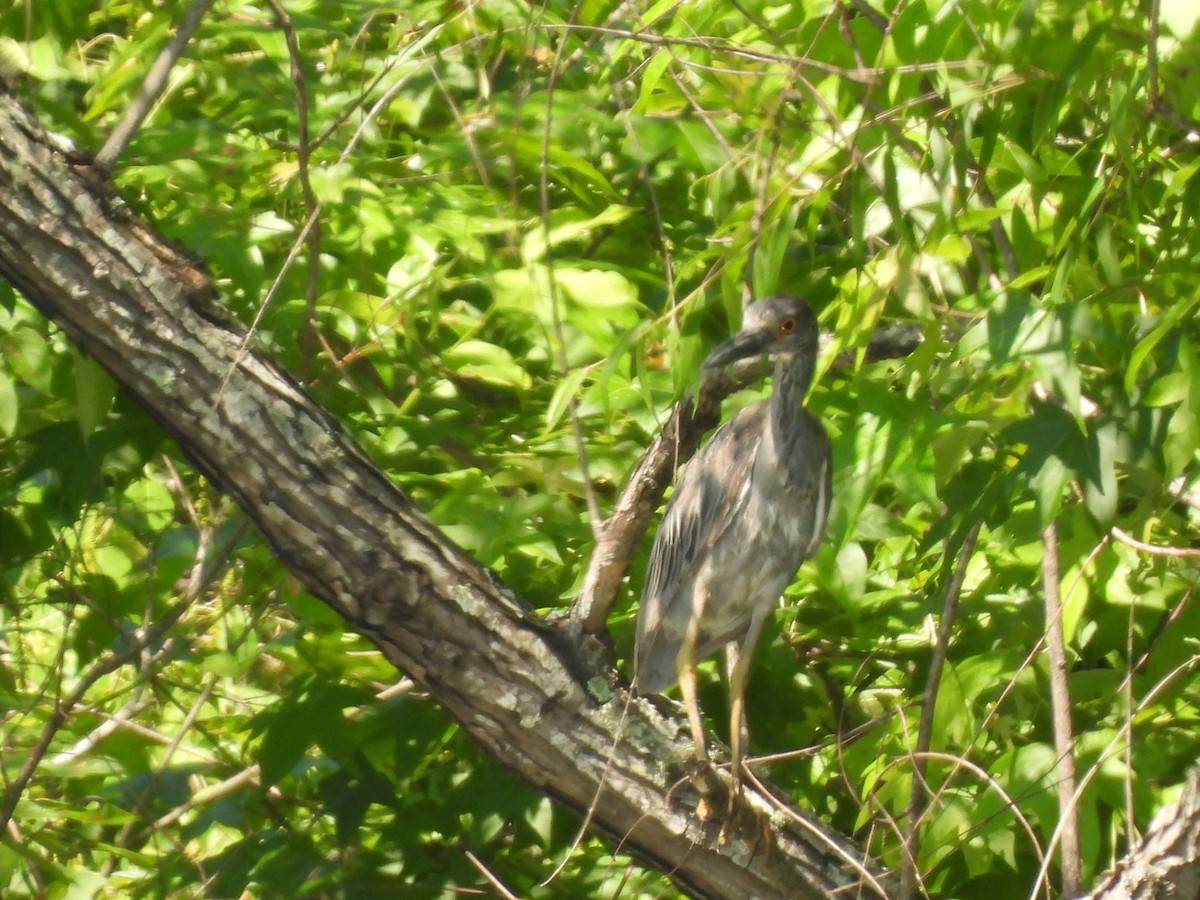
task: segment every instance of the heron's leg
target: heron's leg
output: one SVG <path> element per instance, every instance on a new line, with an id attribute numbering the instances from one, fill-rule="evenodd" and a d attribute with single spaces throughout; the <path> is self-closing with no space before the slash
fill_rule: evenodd
<path id="1" fill-rule="evenodd" d="M 744 697 L 753 652 L 770 608 L 766 608 L 761 612 L 756 612 L 752 618 L 749 628 L 740 645 L 733 641 L 726 647 L 726 658 L 730 698 L 730 742 L 735 795 L 740 794 L 743 755 L 749 743 L 748 725 L 745 712 Z"/>
<path id="2" fill-rule="evenodd" d="M 698 758 L 703 764 L 708 762 L 706 743 L 702 726 L 696 688 L 696 650 L 707 593 L 704 589 L 699 588 L 694 592 L 693 605 L 682 642 L 676 658 L 676 671 Z"/>

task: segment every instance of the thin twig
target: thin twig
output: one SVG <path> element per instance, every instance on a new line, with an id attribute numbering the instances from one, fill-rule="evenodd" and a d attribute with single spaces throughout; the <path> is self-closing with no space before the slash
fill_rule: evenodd
<path id="1" fill-rule="evenodd" d="M 1135 710 L 1135 717 L 1145 710 L 1179 676 L 1191 673 L 1200 661 L 1200 657 L 1193 656 L 1178 665 L 1161 678 L 1142 699 Z M 1071 809 L 1075 808 L 1083 792 L 1100 772 L 1104 762 L 1114 754 L 1118 745 L 1123 739 L 1123 732 L 1119 729 L 1096 756 L 1096 761 L 1089 769 L 1070 799 Z M 1043 860 L 1030 900 L 1034 900 L 1041 885 L 1048 882 L 1048 870 L 1054 849 L 1062 839 L 1066 822 L 1061 816 L 1052 834 L 1047 849 L 1047 855 Z M 1098 896 L 1098 891 L 1087 896 L 1092 897 Z"/>
<path id="2" fill-rule="evenodd" d="M 765 224 L 766 214 L 772 202 L 768 197 L 777 155 L 782 138 L 780 129 L 772 129 L 768 139 L 768 150 L 764 157 L 759 159 L 761 169 L 756 187 L 753 210 L 749 226 L 749 233 L 747 245 L 746 272 L 743 278 L 743 291 L 742 302 L 744 307 L 752 302 L 754 289 L 753 278 L 754 266 Z M 768 114 L 771 125 L 775 124 L 780 111 L 779 104 Z"/>
<path id="3" fill-rule="evenodd" d="M 50 759 L 50 764 L 57 767 L 67 765 L 90 753 L 104 740 L 128 722 L 155 703 L 153 699 L 149 700 L 136 696 L 115 713 L 106 717 L 97 727 L 81 738 L 69 748 L 58 753 Z"/>
<path id="4" fill-rule="evenodd" d="M 626 137 L 634 151 L 633 156 L 638 162 L 639 183 L 644 186 L 657 239 L 657 248 L 662 259 L 662 270 L 665 286 L 666 305 L 673 305 L 675 294 L 675 281 L 671 245 L 667 235 L 658 194 L 649 164 L 645 160 L 647 155 L 641 143 L 637 129 L 634 125 L 634 118 L 625 102 L 624 91 L 614 90 L 613 95 L 625 114 L 620 117 L 625 130 Z"/>
<path id="5" fill-rule="evenodd" d="M 1049 673 L 1053 728 L 1057 759 L 1061 866 L 1062 872 L 1061 896 L 1068 898 L 1075 897 L 1080 891 L 1081 863 L 1077 816 L 1074 801 L 1076 786 L 1073 731 L 1070 708 L 1070 695 L 1067 683 L 1067 662 L 1063 630 L 1059 564 L 1059 545 L 1056 526 L 1053 521 L 1043 529 L 1043 580 L 1046 626 L 1046 644 L 1049 660 Z"/>
<path id="6" fill-rule="evenodd" d="M 1133 663 L 1135 658 L 1136 617 L 1139 595 L 1134 591 L 1129 605 L 1126 638 L 1126 659 L 1128 668 L 1118 690 L 1123 707 L 1123 713 L 1120 731 L 1125 743 L 1123 760 L 1125 767 L 1123 781 L 1125 808 L 1125 839 L 1127 847 L 1132 848 L 1136 841 L 1134 781 L 1136 777 L 1133 756 L 1134 696 L 1134 680 L 1131 676 L 1135 670 Z"/>
<path id="7" fill-rule="evenodd" d="M 556 82 L 564 51 L 569 39 L 568 33 L 558 42 L 553 63 L 550 67 L 545 88 L 544 122 L 540 152 L 541 158 L 539 185 L 539 197 L 550 305 L 554 335 L 554 352 L 560 377 L 566 378 L 569 370 L 566 348 L 566 339 L 562 319 L 561 298 L 554 272 L 551 236 L 550 151 Z M 603 519 L 591 478 L 586 445 L 576 397 L 572 395 L 567 402 L 567 412 L 573 435 L 588 516 L 593 538 L 599 537 L 603 524 Z M 577 3 L 572 8 L 569 24 L 574 24 L 580 8 Z"/>
<path id="8" fill-rule="evenodd" d="M 211 803 L 247 786 L 260 786 L 261 767 L 256 763 L 217 783 L 204 787 L 194 792 L 186 802 L 165 813 L 149 825 L 143 835 L 148 835 L 172 826 L 192 810 Z M 282 797 L 282 793 L 276 786 L 271 786 L 267 791 L 270 796 L 277 799 Z"/>
<path id="9" fill-rule="evenodd" d="M 113 841 L 113 845 L 118 848 L 131 848 L 139 845 L 152 831 L 143 830 L 136 841 L 131 840 L 137 824 L 156 795 L 163 775 L 173 763 L 176 754 L 184 738 L 188 734 L 216 685 L 218 679 L 211 673 L 179 726 L 175 729 L 175 733 L 153 770 L 149 772 L 143 788 L 132 804 L 129 811 L 134 817 L 124 825 Z M 103 876 L 109 877 L 123 858 L 123 854 L 111 854 L 101 869 Z"/>
<path id="10" fill-rule="evenodd" d="M 248 352 L 266 311 L 305 244 L 311 230 L 316 226 L 323 204 L 319 200 L 311 211 L 257 309 L 238 346 L 230 363 L 227 375 L 218 389 L 212 403 L 214 410 L 220 405 L 230 379 Z M 367 112 L 336 160 L 339 165 L 345 161 L 363 138 L 369 126 L 391 102 L 407 83 L 412 74 L 407 73 L 397 79 L 375 102 Z"/>
<path id="11" fill-rule="evenodd" d="M 747 771 L 743 774 L 748 784 L 752 785 L 758 793 L 775 812 L 784 816 L 798 827 L 803 829 L 828 846 L 830 852 L 839 858 L 850 869 L 856 872 L 862 879 L 860 886 L 870 886 L 881 898 L 889 896 L 883 885 L 871 872 L 867 865 L 869 861 L 866 857 L 858 859 L 853 856 L 836 841 L 818 827 L 818 823 L 802 817 L 777 797 L 775 791 L 770 788 L 751 771 Z M 848 890 L 846 896 L 864 896 Z"/>
<path id="12" fill-rule="evenodd" d="M 564 869 L 589 832 L 607 780 L 617 755 L 618 742 L 622 740 L 627 718 L 635 696 L 632 691 L 627 693 L 619 724 L 614 733 L 614 741 L 605 760 L 605 766 L 601 773 L 598 785 L 583 819 L 570 846 L 564 851 L 560 862 L 548 877 L 539 883 L 539 887 L 546 888 Z"/>
<path id="13" fill-rule="evenodd" d="M 161 95 L 165 87 L 169 73 L 182 54 L 214 0 L 194 0 L 184 14 L 174 35 L 151 66 L 135 98 L 94 159 L 94 166 L 103 173 L 109 173 L 118 159 L 126 149 L 154 103 Z"/>
<path id="14" fill-rule="evenodd" d="M 902 856 L 900 897 L 904 900 L 915 896 L 920 876 L 917 862 L 920 848 L 920 826 L 925 808 L 927 760 L 932 740 L 934 713 L 942 674 L 948 655 L 950 639 L 954 628 L 961 591 L 982 523 L 977 521 L 967 532 L 960 547 L 956 566 L 945 591 L 943 607 L 924 692 L 916 745 L 913 755 L 912 782 L 904 838 L 905 851 Z"/>
<path id="15" fill-rule="evenodd" d="M 184 597 L 150 628 L 144 629 L 119 652 L 114 653 L 94 664 L 79 680 L 72 691 L 62 700 L 56 703 L 37 741 L 30 750 L 19 772 L 6 789 L 0 812 L 0 832 L 6 828 L 21 795 L 28 785 L 37 767 L 48 751 L 52 740 L 93 685 L 103 677 L 132 662 L 147 648 L 159 640 L 190 606 L 195 598 L 189 595 Z"/>
<path id="16" fill-rule="evenodd" d="M 307 380 L 309 368 L 315 358 L 318 344 L 322 343 L 316 319 L 316 306 L 319 290 L 321 231 L 317 199 L 311 184 L 310 173 L 311 142 L 308 115 L 308 101 L 298 40 L 290 17 L 278 0 L 266 0 L 284 37 L 288 52 L 297 118 L 297 172 L 307 216 L 313 220 L 313 226 L 308 230 L 306 241 L 308 252 L 305 294 L 305 314 L 301 337 L 301 380 Z M 325 347 L 331 358 L 337 358 L 331 348 Z"/>
<path id="17" fill-rule="evenodd" d="M 1147 51 L 1148 106 L 1150 110 L 1156 110 L 1159 104 L 1158 45 L 1160 22 L 1160 0 L 1151 0 L 1148 28 Z"/>
<path id="18" fill-rule="evenodd" d="M 1019 805 L 1019 797 L 1015 798 L 985 769 L 960 755 L 931 751 L 910 754 L 914 761 L 925 762 L 929 760 L 943 761 L 951 765 L 951 778 L 959 771 L 964 769 L 974 775 L 979 781 L 1001 797 L 1005 809 L 1010 811 L 1029 839 L 1031 849 L 1040 863 L 1045 859 L 1045 854 L 1038 842 L 1037 832 L 1030 821 L 1022 812 Z M 886 783 L 884 776 L 892 769 L 910 757 L 906 756 L 889 762 L 880 772 L 877 782 Z M 980 830 L 990 822 L 990 818 L 972 821 L 970 829 L 964 834 L 960 834 L 960 838 L 967 837 L 972 833 Z M 932 872 L 925 872 L 926 880 Z"/>
<path id="19" fill-rule="evenodd" d="M 693 38 L 657 35 L 646 31 L 633 31 L 622 28 L 546 22 L 539 26 L 545 30 L 567 30 L 619 38 L 651 46 L 672 48 L 677 47 L 697 48 L 712 53 L 723 53 L 735 58 L 759 63 L 791 66 L 834 76 L 856 83 L 869 83 L 881 77 L 924 72 L 935 73 L 950 69 L 983 69 L 985 64 L 976 60 L 945 60 L 929 63 L 918 63 L 862 68 L 853 68 L 827 63 L 813 57 L 764 52 L 730 40 L 701 37 Z M 761 77 L 761 73 L 748 69 L 741 72 L 745 78 Z"/>
<path id="20" fill-rule="evenodd" d="M 943 129 L 946 139 L 966 155 L 962 168 L 963 173 L 973 173 L 971 186 L 988 208 L 996 208 L 996 201 L 986 182 L 986 167 L 975 160 L 956 120 L 954 106 L 942 98 L 934 82 L 927 76 L 922 79 L 922 94 L 907 103 L 928 107 L 928 122 L 941 121 L 945 123 Z M 1011 243 L 999 219 L 993 219 L 989 225 L 989 232 L 1004 265 L 1008 281 L 1015 279 L 1020 271 Z M 894 108 L 880 113 L 872 120 L 883 123 L 892 134 L 896 143 L 919 165 L 925 151 L 892 125 L 891 114 Z M 894 25 L 896 18 L 886 19 L 877 14 L 865 16 L 886 40 Z M 985 273 L 990 272 L 987 254 L 975 236 L 967 235 L 976 259 Z M 861 71 L 877 71 L 886 74 L 886 67 L 867 67 L 863 64 L 851 29 L 845 29 L 844 34 L 847 41 L 854 47 Z M 875 112 L 878 107 L 869 99 L 871 90 L 863 91 L 864 109 Z M 943 193 L 953 191 L 961 195 L 963 204 L 967 203 L 967 193 L 956 190 L 957 186 L 939 185 Z M 969 273 L 962 266 L 966 281 L 970 280 Z M 868 121 L 864 119 L 858 127 L 865 128 Z M 856 7 L 867 5 L 855 3 Z"/>
<path id="21" fill-rule="evenodd" d="M 482 863 L 471 851 L 465 851 L 466 857 L 492 887 L 506 900 L 521 900 L 518 896 L 512 893 L 487 866 Z"/>
<path id="22" fill-rule="evenodd" d="M 1200 548 L 1182 548 L 1171 546 L 1154 545 L 1143 542 L 1133 537 L 1115 525 L 1111 527 L 1110 532 L 1115 539 L 1142 552 L 1152 555 L 1176 558 L 1200 558 Z"/>

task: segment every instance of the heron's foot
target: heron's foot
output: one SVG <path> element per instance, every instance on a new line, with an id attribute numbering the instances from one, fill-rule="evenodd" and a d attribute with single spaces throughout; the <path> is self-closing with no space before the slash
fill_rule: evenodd
<path id="1" fill-rule="evenodd" d="M 698 756 L 689 761 L 686 771 L 686 775 L 688 779 L 702 795 L 711 797 L 722 792 L 721 787 L 721 781 L 716 767 L 706 755 Z"/>
<path id="2" fill-rule="evenodd" d="M 735 760 L 731 767 L 732 784 L 729 792 L 727 814 L 728 821 L 733 821 L 743 806 L 744 794 L 743 772 L 744 760 Z"/>
<path id="3" fill-rule="evenodd" d="M 719 843 L 724 845 L 730 842 L 736 833 L 741 841 L 748 842 L 752 853 L 756 853 L 761 847 L 770 845 L 772 840 L 770 817 L 764 809 L 761 800 L 752 795 L 745 782 L 749 775 L 749 769 L 732 768 L 732 778 L 728 791 L 726 813 L 718 839 Z M 746 766 L 743 759 L 740 766 Z"/>
<path id="4" fill-rule="evenodd" d="M 725 846 L 736 840 L 749 850 L 751 855 L 757 854 L 763 847 L 771 846 L 773 839 L 770 817 L 757 810 L 741 791 L 730 794 L 728 814 L 722 823 L 717 840 L 720 845 Z"/>
<path id="5" fill-rule="evenodd" d="M 701 757 L 697 756 L 689 760 L 684 771 L 683 782 L 687 783 L 697 796 L 695 815 L 703 822 L 707 823 L 720 816 L 727 799 L 727 788 L 717 768 L 707 756 Z"/>

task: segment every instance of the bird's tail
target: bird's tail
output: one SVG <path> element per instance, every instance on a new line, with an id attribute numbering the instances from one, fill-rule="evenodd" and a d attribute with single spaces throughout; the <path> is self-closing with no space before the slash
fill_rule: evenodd
<path id="1" fill-rule="evenodd" d="M 639 640 L 635 651 L 635 668 L 634 687 L 639 694 L 660 693 L 677 682 L 676 662 L 679 646 L 658 636 L 645 640 Z"/>

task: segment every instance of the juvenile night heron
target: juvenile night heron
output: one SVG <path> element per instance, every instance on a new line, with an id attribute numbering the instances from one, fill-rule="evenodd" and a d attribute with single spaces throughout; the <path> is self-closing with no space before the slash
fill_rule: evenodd
<path id="1" fill-rule="evenodd" d="M 670 500 L 653 545 L 638 617 L 635 685 L 641 693 L 659 692 L 679 681 L 699 759 L 708 760 L 696 692 L 695 664 L 725 646 L 730 698 L 730 742 L 735 783 L 740 783 L 745 724 L 744 696 L 750 660 L 766 617 L 801 565 L 815 553 L 823 536 L 830 499 L 830 443 L 820 420 L 802 405 L 814 376 L 819 334 L 814 314 L 804 302 L 787 296 L 757 301 L 745 309 L 742 331 L 713 350 L 702 367 L 720 367 L 749 356 L 769 355 L 773 360 L 773 397 L 743 409 L 718 430 L 687 465 Z"/>

